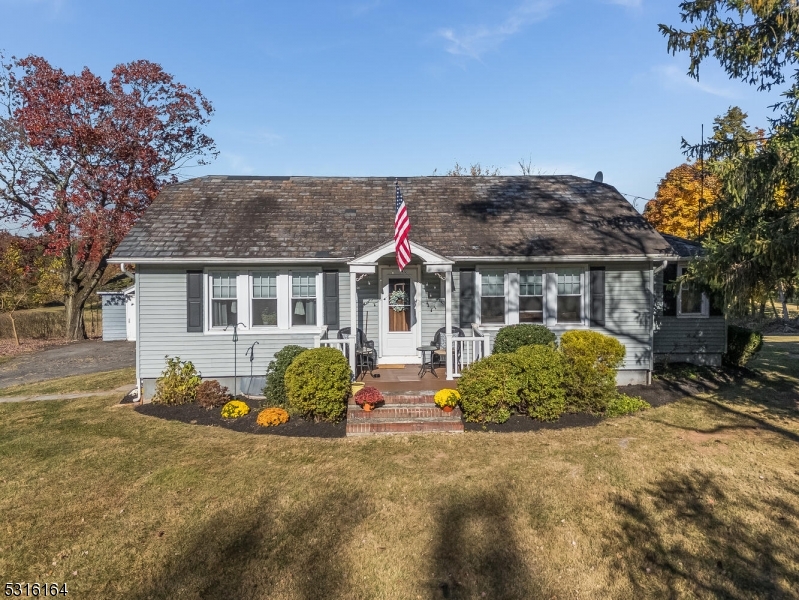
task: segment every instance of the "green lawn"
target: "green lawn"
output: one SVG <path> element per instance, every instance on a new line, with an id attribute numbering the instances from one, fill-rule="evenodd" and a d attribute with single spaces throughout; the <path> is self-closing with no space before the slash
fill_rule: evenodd
<path id="1" fill-rule="evenodd" d="M 159 421 L 113 405 L 117 397 L 0 405 L 0 571 L 7 581 L 67 581 L 71 598 L 386 598 L 768 598 L 799 597 L 799 414 L 796 403 L 799 368 L 799 338 L 770 338 L 756 366 L 765 370 L 761 378 L 745 378 L 720 393 L 601 423 L 596 427 L 522 434 L 475 433 L 340 440 L 288 439 Z"/>

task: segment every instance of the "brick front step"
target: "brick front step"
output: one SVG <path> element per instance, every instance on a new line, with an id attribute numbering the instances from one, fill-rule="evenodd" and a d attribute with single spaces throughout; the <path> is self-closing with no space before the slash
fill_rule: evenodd
<path id="1" fill-rule="evenodd" d="M 427 404 L 434 405 L 434 395 L 425 393 L 419 394 L 406 394 L 384 393 L 384 405 L 382 406 L 397 404 L 406 405 Z M 352 397 L 350 397 L 348 405 L 351 407 L 357 407 Z"/>
<path id="2" fill-rule="evenodd" d="M 421 394 L 384 394 L 385 402 L 382 406 L 368 412 L 351 402 L 348 406 L 346 432 L 346 436 L 357 436 L 383 434 L 431 433 L 435 432 L 462 433 L 464 429 L 461 416 L 459 407 L 447 414 L 433 403 L 433 394 Z"/>
<path id="3" fill-rule="evenodd" d="M 383 434 L 438 433 L 463 433 L 463 423 L 459 421 L 437 421 L 388 422 L 358 422 L 352 423 L 348 422 L 346 426 L 346 436 L 352 436 Z"/>
<path id="4" fill-rule="evenodd" d="M 452 412 L 447 413 L 434 405 L 417 405 L 392 404 L 388 405 L 384 405 L 371 411 L 365 411 L 361 408 L 356 406 L 350 407 L 348 409 L 347 417 L 348 421 L 368 420 L 373 421 L 381 419 L 386 420 L 425 419 L 443 419 L 449 421 L 460 421 L 461 417 L 461 413 L 459 408 L 455 408 Z"/>

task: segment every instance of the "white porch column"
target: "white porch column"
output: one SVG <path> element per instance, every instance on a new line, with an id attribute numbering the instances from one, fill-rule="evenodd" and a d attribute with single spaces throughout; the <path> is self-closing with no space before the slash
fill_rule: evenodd
<path id="1" fill-rule="evenodd" d="M 454 344 L 452 336 L 452 271 L 445 273 L 445 322 L 446 356 L 446 380 L 454 380 L 453 369 Z"/>
<path id="2" fill-rule="evenodd" d="M 355 341 L 357 334 L 357 274 L 350 270 L 350 323 L 351 339 Z M 356 359 L 354 350 L 355 346 L 354 342 L 348 347 L 350 348 L 349 359 L 351 369 L 354 377 L 356 374 Z"/>

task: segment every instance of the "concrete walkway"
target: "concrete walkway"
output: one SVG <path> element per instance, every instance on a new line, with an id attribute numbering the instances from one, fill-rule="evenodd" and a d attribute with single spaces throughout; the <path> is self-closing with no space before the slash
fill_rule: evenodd
<path id="1" fill-rule="evenodd" d="M 60 400 L 66 400 L 98 396 L 117 395 L 119 394 L 126 395 L 136 388 L 130 384 L 127 384 L 112 390 L 92 392 L 81 392 L 61 394 L 43 395 L 24 395 L 0 397 L 0 403 L 22 402 L 35 401 Z"/>

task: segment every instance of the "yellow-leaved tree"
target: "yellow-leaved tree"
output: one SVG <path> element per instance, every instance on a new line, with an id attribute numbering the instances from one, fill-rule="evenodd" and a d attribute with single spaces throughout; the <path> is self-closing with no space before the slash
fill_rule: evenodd
<path id="1" fill-rule="evenodd" d="M 697 163 L 685 163 L 668 172 L 660 182 L 654 199 L 647 202 L 643 215 L 658 231 L 692 240 L 698 239 L 714 220 L 712 207 L 718 197 L 719 187 L 718 179 L 705 169 L 703 181 L 702 169 Z"/>

